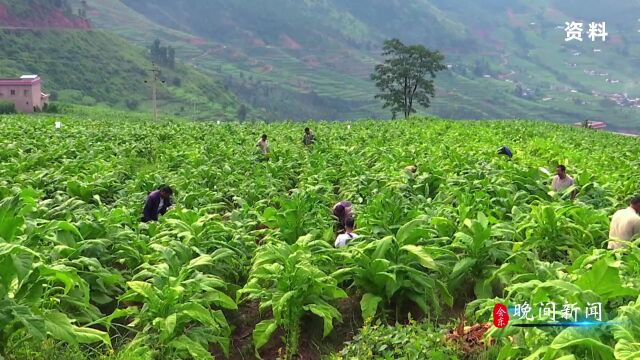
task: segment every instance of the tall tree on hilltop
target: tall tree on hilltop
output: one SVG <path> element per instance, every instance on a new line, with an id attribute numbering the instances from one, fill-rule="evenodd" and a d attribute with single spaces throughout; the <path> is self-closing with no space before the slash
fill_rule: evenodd
<path id="1" fill-rule="evenodd" d="M 435 95 L 434 79 L 437 72 L 447 68 L 443 63 L 444 57 L 439 51 L 432 51 L 421 45 L 415 45 L 407 46 L 397 39 L 385 41 L 383 49 L 384 63 L 377 65 L 371 78 L 376 84 L 380 92 L 375 98 L 383 100 L 385 109 L 390 108 L 392 114 L 401 113 L 407 118 L 416 111 L 414 104 L 418 104 L 428 108 L 430 104 L 430 98 Z"/>

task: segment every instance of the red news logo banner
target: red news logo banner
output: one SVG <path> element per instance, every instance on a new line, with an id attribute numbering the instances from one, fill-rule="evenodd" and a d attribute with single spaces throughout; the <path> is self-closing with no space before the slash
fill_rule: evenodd
<path id="1" fill-rule="evenodd" d="M 494 306 L 493 313 L 493 324 L 498 328 L 505 328 L 509 321 L 509 314 L 507 308 L 504 304 L 497 304 Z"/>

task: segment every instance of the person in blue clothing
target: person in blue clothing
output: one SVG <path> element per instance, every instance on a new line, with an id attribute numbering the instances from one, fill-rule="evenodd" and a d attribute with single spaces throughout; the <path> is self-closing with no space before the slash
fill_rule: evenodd
<path id="1" fill-rule="evenodd" d="M 157 221 L 159 216 L 159 215 L 163 215 L 167 212 L 168 208 L 172 205 L 171 198 L 173 194 L 173 190 L 168 186 L 163 186 L 157 190 L 150 193 L 147 198 L 143 211 L 143 215 L 141 221 L 144 222 Z"/>
<path id="2" fill-rule="evenodd" d="M 501 155 L 505 155 L 512 159 L 513 155 L 510 149 L 506 146 L 502 146 L 498 151 L 498 154 Z"/>

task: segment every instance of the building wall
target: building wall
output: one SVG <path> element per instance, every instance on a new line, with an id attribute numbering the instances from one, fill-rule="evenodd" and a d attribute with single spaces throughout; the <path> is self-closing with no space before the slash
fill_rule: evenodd
<path id="1" fill-rule="evenodd" d="M 15 83 L 11 84 L 4 84 L 0 83 L 0 99 L 14 102 L 17 111 L 30 113 L 34 111 L 34 106 L 41 110 L 43 106 L 41 95 L 41 84 L 39 80 L 33 82 L 29 82 L 22 84 Z"/>
<path id="2" fill-rule="evenodd" d="M 34 83 L 33 83 L 31 87 L 31 92 L 30 94 L 32 107 L 36 107 L 40 110 L 42 110 L 41 95 L 41 83 L 42 82 L 38 81 Z"/>

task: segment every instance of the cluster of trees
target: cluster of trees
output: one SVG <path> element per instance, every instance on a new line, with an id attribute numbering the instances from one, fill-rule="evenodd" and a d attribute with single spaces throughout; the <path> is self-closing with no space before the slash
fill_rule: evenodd
<path id="1" fill-rule="evenodd" d="M 175 70 L 176 62 L 176 58 L 175 49 L 170 45 L 166 47 L 162 46 L 160 40 L 156 39 L 153 43 L 150 49 L 150 55 L 153 62 L 162 66 L 168 67 Z"/>
<path id="2" fill-rule="evenodd" d="M 473 70 L 473 74 L 478 77 L 482 77 L 485 75 L 493 75 L 493 70 L 492 70 L 490 65 L 486 59 L 478 59 L 475 61 L 475 65 Z"/>

